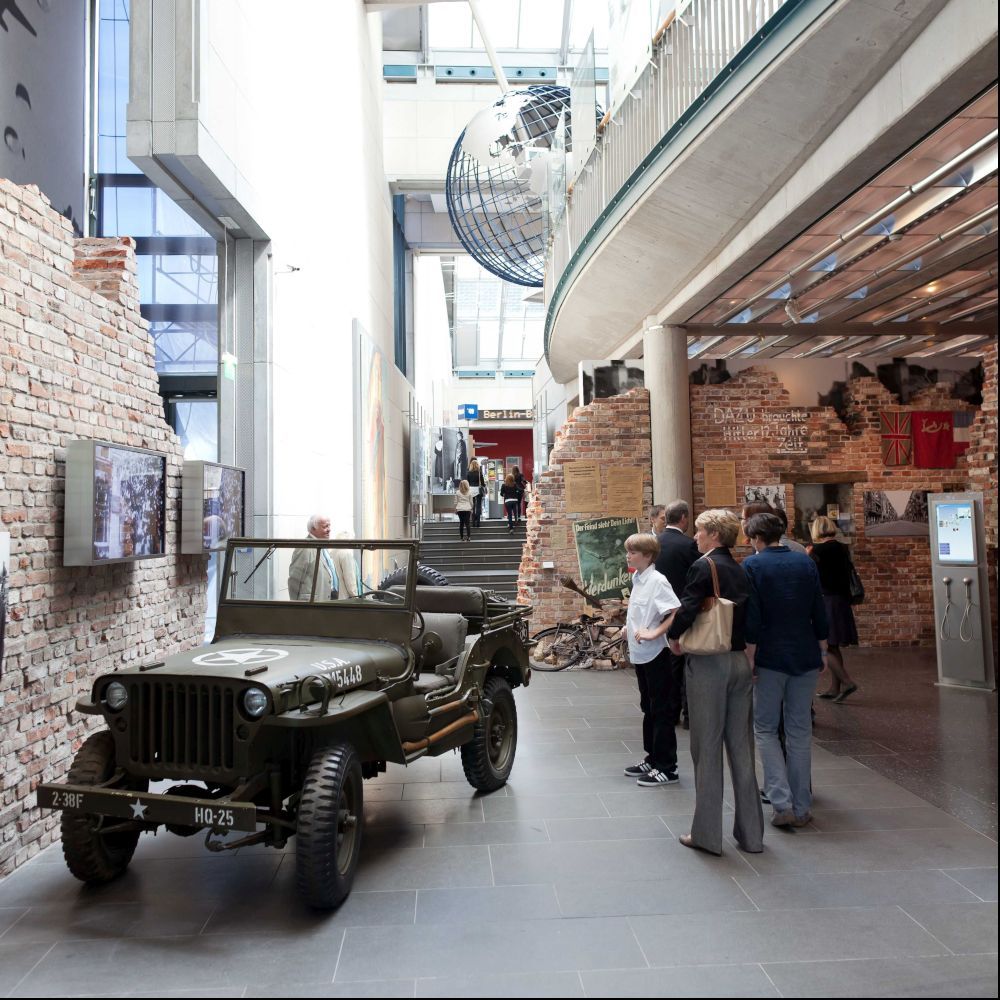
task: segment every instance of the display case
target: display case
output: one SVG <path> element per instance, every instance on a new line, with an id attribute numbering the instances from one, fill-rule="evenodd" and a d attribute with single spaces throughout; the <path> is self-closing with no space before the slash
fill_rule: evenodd
<path id="1" fill-rule="evenodd" d="M 97 441 L 82 440 L 70 442 L 67 448 L 64 553 L 64 566 L 85 566 L 135 561 L 165 556 L 166 469 L 168 456 L 158 452 Z"/>

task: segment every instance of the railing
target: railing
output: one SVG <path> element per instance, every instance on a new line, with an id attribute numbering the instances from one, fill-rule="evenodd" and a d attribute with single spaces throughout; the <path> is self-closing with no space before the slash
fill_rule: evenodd
<path id="1" fill-rule="evenodd" d="M 602 134 L 571 188 L 565 211 L 552 233 L 545 275 L 545 301 L 547 306 L 573 257 L 609 205 L 657 144 L 695 103 L 714 81 L 724 74 L 734 58 L 789 0 L 690 0 L 689 4 L 677 3 L 682 13 L 671 17 L 655 38 L 652 59 L 615 114 L 602 122 Z"/>

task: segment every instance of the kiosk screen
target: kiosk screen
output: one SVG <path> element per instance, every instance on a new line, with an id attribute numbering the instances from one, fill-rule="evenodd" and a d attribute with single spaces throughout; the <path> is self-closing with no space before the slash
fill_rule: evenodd
<path id="1" fill-rule="evenodd" d="M 937 561 L 942 564 L 976 564 L 976 531 L 973 505 L 970 501 L 957 503 L 941 503 L 936 506 L 935 520 Z"/>

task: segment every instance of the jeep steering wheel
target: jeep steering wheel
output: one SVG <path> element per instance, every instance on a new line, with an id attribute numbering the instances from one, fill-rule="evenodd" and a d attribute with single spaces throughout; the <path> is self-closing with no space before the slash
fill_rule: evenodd
<path id="1" fill-rule="evenodd" d="M 386 603 L 405 604 L 405 597 L 402 595 L 393 591 L 376 589 L 367 589 L 364 595 L 364 600 L 374 599 L 380 596 L 390 600 Z"/>
<path id="2" fill-rule="evenodd" d="M 426 623 L 422 612 L 415 608 L 412 613 L 414 620 L 411 626 L 411 642 L 417 642 L 423 635 L 426 628 Z"/>

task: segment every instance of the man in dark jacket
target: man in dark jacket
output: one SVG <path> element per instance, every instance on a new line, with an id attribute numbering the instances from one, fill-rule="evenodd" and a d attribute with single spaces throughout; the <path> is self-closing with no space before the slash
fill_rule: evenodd
<path id="1" fill-rule="evenodd" d="M 747 520 L 744 530 L 756 552 L 742 562 L 753 589 L 747 615 L 746 637 L 757 677 L 754 695 L 754 731 L 764 774 L 764 790 L 773 807 L 772 824 L 780 827 L 803 826 L 811 822 L 811 752 L 812 730 L 810 711 L 819 673 L 825 665 L 828 623 L 819 574 L 812 559 L 781 544 L 784 524 L 773 514 L 755 514 Z M 782 754 L 778 731 L 783 717 L 786 755 Z"/>
<path id="2" fill-rule="evenodd" d="M 679 499 L 672 502 L 664 508 L 665 529 L 658 537 L 660 554 L 655 563 L 655 570 L 667 578 L 675 594 L 681 594 L 684 589 L 688 571 L 693 563 L 699 558 L 697 543 L 687 534 L 690 520 L 689 506 L 686 501 Z M 688 715 L 684 684 L 685 656 L 671 654 L 672 685 L 671 690 L 671 717 L 675 726 L 681 721 L 682 714 L 685 729 L 689 728 Z"/>

